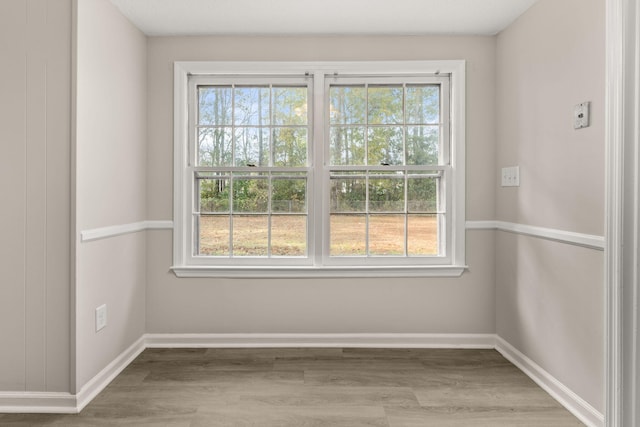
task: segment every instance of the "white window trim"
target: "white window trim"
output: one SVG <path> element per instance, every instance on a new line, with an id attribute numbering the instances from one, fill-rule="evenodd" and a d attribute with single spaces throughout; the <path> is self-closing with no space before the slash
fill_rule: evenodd
<path id="1" fill-rule="evenodd" d="M 465 60 L 445 60 L 441 61 L 374 61 L 338 62 L 174 62 L 174 217 L 173 240 L 173 264 L 171 268 L 178 277 L 241 277 L 246 278 L 285 277 L 458 277 L 466 270 L 465 257 L 465 73 Z M 449 74 L 451 95 L 451 167 L 454 172 L 447 183 L 453 190 L 452 206 L 449 218 L 452 222 L 451 247 L 451 261 L 445 265 L 409 265 L 379 266 L 373 265 L 351 266 L 320 265 L 322 242 L 311 242 L 314 246 L 312 265 L 305 266 L 189 265 L 188 261 L 189 240 L 187 234 L 185 205 L 187 207 L 186 180 L 183 167 L 188 156 L 188 81 L 190 75 L 288 75 L 305 73 L 320 76 L 333 73 L 346 74 L 401 76 L 415 74 Z M 318 159 L 319 150 L 323 150 L 324 132 L 324 126 L 314 126 L 313 158 Z M 314 192 L 309 206 L 322 206 L 322 192 Z M 324 91 L 324 78 L 314 78 L 315 91 Z M 323 111 L 322 99 L 313 98 L 314 111 Z M 324 168 L 319 162 L 314 162 L 314 168 Z"/>

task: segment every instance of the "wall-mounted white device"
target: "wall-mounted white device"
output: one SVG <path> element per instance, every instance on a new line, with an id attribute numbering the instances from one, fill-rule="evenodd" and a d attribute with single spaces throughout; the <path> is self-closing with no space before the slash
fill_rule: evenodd
<path id="1" fill-rule="evenodd" d="M 579 129 L 587 127 L 590 125 L 590 102 L 583 102 L 585 103 L 577 104 L 574 108 L 574 129 Z"/>
<path id="2" fill-rule="evenodd" d="M 519 172 L 519 166 L 514 166 L 510 167 L 506 167 L 502 168 L 501 173 L 501 187 L 517 187 L 520 185 Z"/>
<path id="3" fill-rule="evenodd" d="M 96 308 L 95 313 L 95 320 L 96 332 L 97 332 L 104 328 L 107 324 L 107 308 L 106 304 L 104 304 Z"/>

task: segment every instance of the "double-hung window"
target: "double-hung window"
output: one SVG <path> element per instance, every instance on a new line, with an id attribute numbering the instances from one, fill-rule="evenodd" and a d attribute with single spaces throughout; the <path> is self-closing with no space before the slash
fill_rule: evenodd
<path id="1" fill-rule="evenodd" d="M 464 268 L 464 61 L 417 62 L 301 63 L 175 63 L 174 206 L 174 271 L 180 276 L 347 276 L 460 275 Z"/>

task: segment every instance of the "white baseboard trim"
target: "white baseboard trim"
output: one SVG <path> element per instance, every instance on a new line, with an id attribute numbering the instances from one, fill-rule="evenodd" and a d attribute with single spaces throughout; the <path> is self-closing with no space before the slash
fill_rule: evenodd
<path id="1" fill-rule="evenodd" d="M 323 347 L 368 348 L 476 348 L 490 349 L 495 347 L 495 334 L 444 334 L 390 333 L 316 334 L 272 334 L 146 334 L 146 347 L 151 348 L 185 348 L 192 347 L 219 348 L 230 347 L 244 348 Z"/>
<path id="2" fill-rule="evenodd" d="M 43 392 L 0 392 L 0 413 L 47 413 L 74 414 L 78 413 L 112 382 L 145 348 L 145 336 L 144 335 L 118 356 L 101 371 L 83 386 L 78 394 Z"/>
<path id="3" fill-rule="evenodd" d="M 581 421 L 589 427 L 604 427 L 604 415 L 598 411 L 583 399 L 530 359 L 510 344 L 500 337 L 496 335 L 496 344 L 495 348 L 499 352 L 508 360 L 521 370 L 563 406 Z"/>
<path id="4" fill-rule="evenodd" d="M 467 221 L 466 226 L 466 230 L 498 230 L 540 238 L 584 247 L 599 250 L 604 250 L 605 240 L 603 236 L 592 235 L 542 227 L 528 225 L 501 221 Z"/>
<path id="5" fill-rule="evenodd" d="M 101 371 L 83 386 L 76 396 L 77 412 L 80 412 L 88 404 L 114 380 L 138 355 L 144 351 L 145 347 L 145 337 L 144 335 L 118 356 Z"/>
<path id="6" fill-rule="evenodd" d="M 91 229 L 81 231 L 81 241 L 84 242 L 113 237 L 126 234 L 147 230 L 173 229 L 173 221 L 164 221 L 146 220 L 133 223 L 124 224 Z"/>
<path id="7" fill-rule="evenodd" d="M 0 392 L 0 413 L 44 413 L 67 414 L 74 414 L 78 412 L 76 404 L 76 396 L 69 393 L 61 392 Z"/>

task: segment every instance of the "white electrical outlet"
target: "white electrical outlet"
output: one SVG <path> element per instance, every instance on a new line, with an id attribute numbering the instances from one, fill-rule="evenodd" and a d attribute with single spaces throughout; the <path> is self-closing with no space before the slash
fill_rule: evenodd
<path id="1" fill-rule="evenodd" d="M 96 308 L 95 313 L 96 332 L 97 332 L 104 328 L 107 324 L 107 308 L 106 304 L 104 304 Z"/>
<path id="2" fill-rule="evenodd" d="M 515 166 L 511 167 L 506 167 L 502 168 L 501 173 L 501 187 L 517 187 L 520 185 L 519 172 L 519 166 Z"/>
<path id="3" fill-rule="evenodd" d="M 587 127 L 591 124 L 589 122 L 590 110 L 590 102 L 583 102 L 585 103 L 577 104 L 574 108 L 574 129 L 579 129 Z"/>

